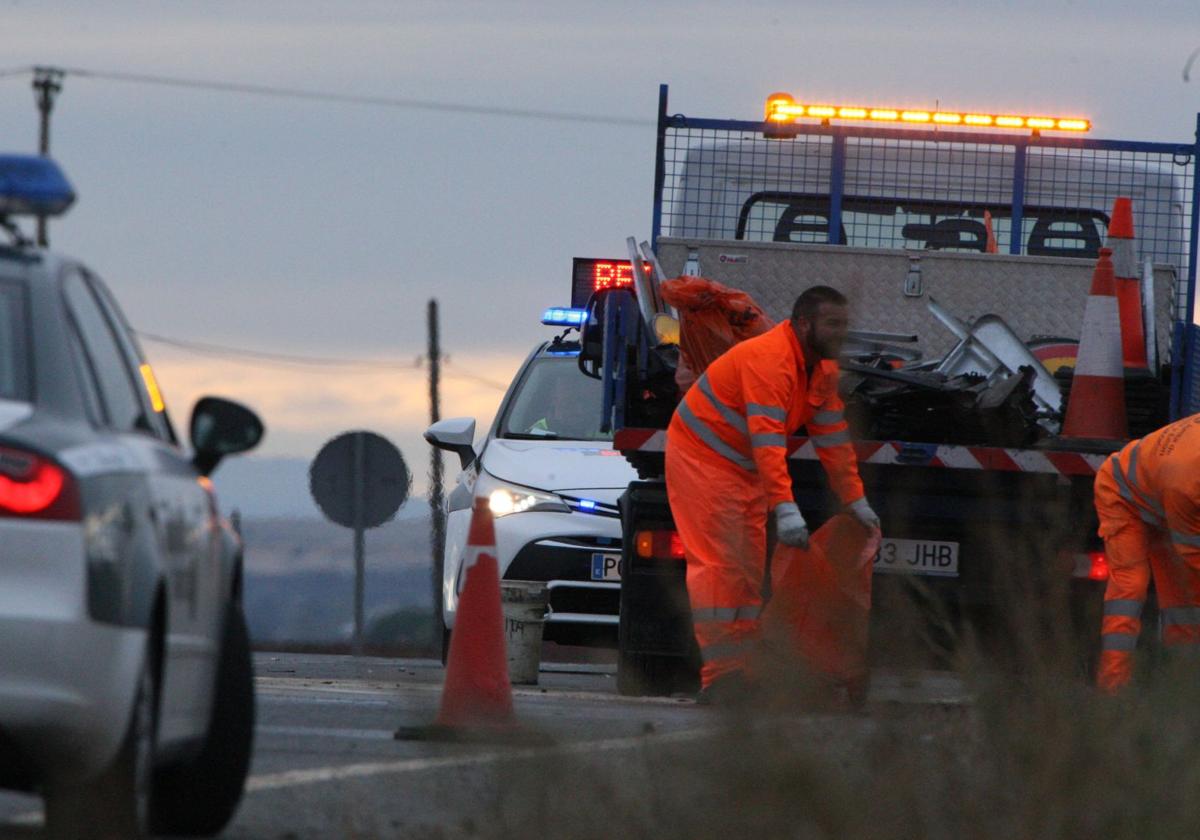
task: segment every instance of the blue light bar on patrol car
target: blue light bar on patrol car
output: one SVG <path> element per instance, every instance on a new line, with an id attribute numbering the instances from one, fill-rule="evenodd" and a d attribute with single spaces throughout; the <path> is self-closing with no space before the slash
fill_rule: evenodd
<path id="1" fill-rule="evenodd" d="M 60 168 L 49 158 L 33 155 L 0 154 L 0 217 L 16 215 L 45 216 L 57 216 L 66 211 L 75 200 L 75 193 Z"/>
<path id="2" fill-rule="evenodd" d="M 579 327 L 586 321 L 587 315 L 586 310 L 582 309 L 556 307 L 545 310 L 542 319 L 543 325 L 571 327 Z"/>

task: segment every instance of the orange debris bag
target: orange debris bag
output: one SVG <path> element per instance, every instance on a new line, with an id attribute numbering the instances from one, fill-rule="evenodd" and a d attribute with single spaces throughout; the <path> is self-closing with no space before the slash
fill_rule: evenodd
<path id="1" fill-rule="evenodd" d="M 685 392 L 716 358 L 741 341 L 768 331 L 775 324 L 749 294 L 726 287 L 715 281 L 700 277 L 682 276 L 662 282 L 660 289 L 663 299 L 678 310 L 680 318 L 680 362 L 676 372 L 676 380 L 681 392 Z"/>
<path id="2" fill-rule="evenodd" d="M 807 550 L 778 544 L 772 558 L 772 597 L 763 615 L 763 632 L 790 640 L 793 649 L 813 672 L 837 682 L 864 689 L 868 674 L 868 638 L 873 562 L 880 540 L 878 532 L 868 532 L 849 515 L 840 514 L 831 518 L 813 534 Z"/>

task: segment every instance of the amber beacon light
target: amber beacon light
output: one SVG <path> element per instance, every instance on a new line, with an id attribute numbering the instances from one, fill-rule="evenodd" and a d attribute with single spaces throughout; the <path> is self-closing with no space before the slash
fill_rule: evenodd
<path id="1" fill-rule="evenodd" d="M 788 93 L 774 93 L 767 98 L 765 117 L 769 123 L 790 123 L 802 118 L 829 120 L 861 121 L 954 127 L 1016 129 L 1040 131 L 1088 132 L 1092 124 L 1087 118 L 1035 116 L 878 107 L 865 107 L 799 103 Z"/>

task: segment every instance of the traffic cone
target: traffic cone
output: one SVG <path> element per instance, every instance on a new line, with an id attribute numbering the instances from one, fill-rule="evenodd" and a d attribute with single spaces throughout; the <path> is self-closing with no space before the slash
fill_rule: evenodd
<path id="1" fill-rule="evenodd" d="M 510 727 L 515 723 L 511 687 L 508 674 L 494 525 L 487 498 L 477 497 L 474 502 L 463 569 L 465 580 L 458 606 L 456 624 L 452 633 L 440 711 L 434 725 L 448 727 Z"/>
<path id="2" fill-rule="evenodd" d="M 1119 306 L 1122 341 L 1122 353 L 1124 368 L 1148 368 L 1142 306 L 1141 283 L 1139 273 L 1133 224 L 1131 199 L 1127 197 L 1117 197 L 1114 202 L 1108 232 L 1108 245 L 1112 250 L 1112 257 Z"/>
<path id="3" fill-rule="evenodd" d="M 450 645 L 439 713 L 432 726 L 402 727 L 395 732 L 395 739 L 402 740 L 504 740 L 521 734 L 516 725 L 507 662 L 494 525 L 487 499 L 476 497 L 474 503 L 462 573 L 465 577 Z"/>
<path id="4" fill-rule="evenodd" d="M 1078 354 L 1061 437 L 1121 440 L 1128 438 L 1124 393 L 1124 375 L 1121 354 L 1121 323 L 1111 249 L 1105 247 L 1100 249 L 1086 306 Z"/>
<path id="5" fill-rule="evenodd" d="M 998 253 L 997 241 L 994 232 L 992 217 L 989 210 L 985 210 L 983 215 L 985 230 L 985 253 Z"/>

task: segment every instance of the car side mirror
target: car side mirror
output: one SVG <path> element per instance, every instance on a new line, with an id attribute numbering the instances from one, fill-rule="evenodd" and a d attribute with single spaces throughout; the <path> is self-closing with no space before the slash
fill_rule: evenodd
<path id="1" fill-rule="evenodd" d="M 459 456 L 461 467 L 465 470 L 477 457 L 473 447 L 476 425 L 474 418 L 459 417 L 441 420 L 427 428 L 424 434 L 425 439 L 435 447 L 455 453 Z"/>
<path id="2" fill-rule="evenodd" d="M 190 424 L 190 438 L 194 452 L 193 464 L 202 475 L 210 475 L 224 456 L 248 451 L 258 445 L 264 435 L 264 427 L 258 416 L 250 409 L 238 403 L 218 397 L 203 397 L 193 407 Z"/>

